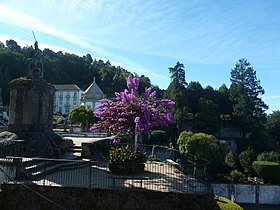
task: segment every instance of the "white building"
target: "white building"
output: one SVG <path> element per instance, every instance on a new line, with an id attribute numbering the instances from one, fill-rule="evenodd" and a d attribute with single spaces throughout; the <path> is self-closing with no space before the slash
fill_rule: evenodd
<path id="1" fill-rule="evenodd" d="M 83 105 L 88 108 L 92 108 L 90 109 L 95 110 L 95 107 L 100 104 L 99 100 L 104 99 L 106 96 L 96 83 L 95 78 L 93 78 L 93 82 L 92 83 L 83 93 L 81 99 L 81 105 Z"/>
<path id="2" fill-rule="evenodd" d="M 78 106 L 81 105 L 81 102 L 80 102 L 83 91 L 76 85 L 74 84 L 69 84 L 65 85 L 52 85 L 55 87 L 56 91 L 54 97 L 54 112 L 56 112 L 60 113 L 64 115 L 68 115 L 69 111 L 71 111 L 73 108 Z"/>
<path id="3" fill-rule="evenodd" d="M 99 100 L 104 98 L 106 97 L 105 95 L 96 83 L 94 77 L 92 84 L 83 92 L 78 86 L 74 84 L 60 85 L 52 85 L 55 87 L 56 91 L 54 97 L 54 112 L 56 112 L 60 113 L 64 115 L 68 115 L 68 114 L 73 108 L 78 106 L 83 105 L 87 108 L 90 108 L 94 110 L 96 106 L 100 104 Z"/>

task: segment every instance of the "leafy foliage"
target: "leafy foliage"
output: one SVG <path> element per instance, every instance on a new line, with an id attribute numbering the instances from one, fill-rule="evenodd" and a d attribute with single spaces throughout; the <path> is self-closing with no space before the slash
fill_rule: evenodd
<path id="1" fill-rule="evenodd" d="M 186 105 L 186 87 L 185 74 L 184 65 L 178 62 L 177 62 L 175 66 L 169 68 L 169 72 L 171 75 L 172 82 L 170 83 L 168 87 L 164 93 L 164 97 L 169 99 L 175 102 L 176 106 L 173 107 L 173 112 L 175 120 L 176 120 L 177 128 L 180 132 L 183 123 L 187 116 L 188 112 Z"/>
<path id="2" fill-rule="evenodd" d="M 43 52 L 44 74 L 44 79 L 53 84 L 77 84 L 82 89 L 86 89 L 91 82 L 94 76 L 99 86 L 108 97 L 114 97 L 115 92 L 126 87 L 126 79 L 129 73 L 128 71 L 118 66 L 111 65 L 109 61 L 105 62 L 102 60 L 98 60 L 92 59 L 91 55 L 87 54 L 83 56 L 79 56 L 74 54 L 58 52 L 55 52 L 49 49 L 44 49 Z M 13 79 L 27 75 L 26 66 L 26 59 L 30 57 L 33 50 L 33 46 L 27 46 L 22 48 L 13 40 L 7 40 L 6 45 L 0 43 L 0 87 L 2 90 L 3 101 L 4 105 L 8 105 L 9 99 L 9 82 Z M 144 91 L 145 87 L 149 87 L 151 86 L 149 78 L 142 75 L 140 78 L 140 90 Z"/>
<path id="3" fill-rule="evenodd" d="M 237 123 L 236 123 L 242 131 L 244 137 L 247 132 L 256 132 L 263 124 L 265 120 L 265 110 L 269 108 L 262 100 L 259 96 L 264 94 L 264 89 L 260 86 L 260 82 L 256 76 L 256 72 L 250 64 L 246 59 L 242 58 L 236 63 L 235 67 L 231 71 L 231 78 L 230 95 L 233 102 L 233 116 Z"/>
<path id="4" fill-rule="evenodd" d="M 117 162 L 134 163 L 144 163 L 146 160 L 147 159 L 143 151 L 140 147 L 136 147 L 128 145 L 124 145 L 126 146 L 116 146 L 112 148 L 111 149 L 109 156 L 109 162 Z"/>
<path id="5" fill-rule="evenodd" d="M 152 135 L 151 139 L 152 143 L 156 144 L 160 144 L 167 143 L 168 141 L 168 136 L 166 132 L 167 131 L 159 130 L 153 130 L 151 133 L 151 137 Z"/>
<path id="6" fill-rule="evenodd" d="M 125 146 L 118 146 L 111 148 L 109 155 L 109 159 L 108 166 L 111 172 L 121 174 L 138 173 L 142 171 L 143 171 L 145 165 L 143 164 L 146 162 L 147 158 L 145 154 L 141 148 L 139 147 L 135 147 L 127 145 Z"/>
<path id="7" fill-rule="evenodd" d="M 230 174 L 234 183 L 238 182 L 243 178 L 246 176 L 241 172 L 235 169 L 231 171 Z"/>
<path id="8" fill-rule="evenodd" d="M 194 131 L 198 132 L 202 132 L 215 135 L 219 130 L 220 126 L 220 120 L 221 122 L 219 110 L 218 105 L 212 102 L 214 101 L 208 100 L 202 97 L 199 101 L 199 110 L 200 110 L 195 119 Z"/>
<path id="9" fill-rule="evenodd" d="M 263 178 L 265 182 L 276 182 L 280 181 L 280 176 L 279 178 L 280 171 L 280 167 L 279 163 L 274 162 L 262 161 L 254 161 L 252 165 L 254 171 L 258 177 Z"/>
<path id="10" fill-rule="evenodd" d="M 235 152 L 231 150 L 226 154 L 225 158 L 225 162 L 227 165 L 228 166 L 231 168 L 236 168 L 238 165 L 238 154 Z"/>
<path id="11" fill-rule="evenodd" d="M 214 198 L 215 204 L 215 208 L 213 209 L 218 210 L 241 210 L 244 209 L 237 204 L 224 197 L 220 196 L 215 196 Z"/>
<path id="12" fill-rule="evenodd" d="M 65 118 L 59 113 L 55 113 L 57 112 L 53 113 L 53 121 L 56 122 L 63 118 Z"/>
<path id="13" fill-rule="evenodd" d="M 271 152 L 265 151 L 263 152 L 257 156 L 257 161 L 264 161 L 275 162 L 280 163 L 280 154 L 278 152 L 274 151 L 269 151 Z"/>
<path id="14" fill-rule="evenodd" d="M 71 123 L 81 123 L 83 127 L 85 126 L 89 127 L 89 124 L 93 124 L 93 123 L 97 122 L 98 118 L 93 115 L 93 111 L 92 109 L 88 109 L 84 106 L 82 105 L 77 107 L 76 107 L 70 111 L 68 117 Z"/>
<path id="15" fill-rule="evenodd" d="M 185 75 L 184 64 L 183 64 L 178 61 L 174 67 L 169 67 L 169 72 L 171 75 L 171 79 L 177 83 L 183 85 L 187 84 L 186 83 L 185 79 Z"/>
<path id="16" fill-rule="evenodd" d="M 100 121 L 93 126 L 92 129 L 95 129 L 100 127 L 108 129 L 108 131 L 116 135 L 116 139 L 120 136 L 119 134 L 127 133 L 126 135 L 134 134 L 138 134 L 142 132 L 149 132 L 150 128 L 161 126 L 166 126 L 174 122 L 173 117 L 169 108 L 173 106 L 175 103 L 167 99 L 157 100 L 155 96 L 156 94 L 155 90 L 152 92 L 151 88 L 147 88 L 144 93 L 140 95 L 138 94 L 139 78 L 137 74 L 132 78 L 130 75 L 127 79 L 127 89 L 122 92 L 116 92 L 116 101 L 105 99 L 99 100 L 103 103 L 97 107 L 96 115 L 100 117 Z"/>
<path id="17" fill-rule="evenodd" d="M 177 141 L 177 143 L 179 146 L 179 150 L 181 154 L 185 154 L 188 158 L 192 159 L 203 158 L 208 160 L 212 163 L 210 163 L 212 171 L 215 171 L 223 165 L 225 153 L 223 148 L 218 140 L 212 135 L 207 134 L 203 133 L 193 133 L 189 131 L 185 131 L 181 132 L 179 137 Z"/>
<path id="18" fill-rule="evenodd" d="M 240 163 L 241 165 L 244 170 L 244 171 L 247 175 L 251 175 L 253 171 L 252 170 L 252 164 L 255 159 L 255 155 L 254 151 L 250 148 L 247 148 L 247 149 L 239 154 Z"/>
<path id="19" fill-rule="evenodd" d="M 273 111 L 272 113 L 267 116 L 267 120 L 265 126 L 265 127 L 267 131 L 268 137 L 272 143 L 274 148 L 274 149 L 278 149 L 280 152 L 280 111 Z"/>

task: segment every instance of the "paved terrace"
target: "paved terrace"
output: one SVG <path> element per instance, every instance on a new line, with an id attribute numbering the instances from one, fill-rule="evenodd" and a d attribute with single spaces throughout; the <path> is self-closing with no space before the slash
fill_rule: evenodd
<path id="1" fill-rule="evenodd" d="M 88 165 L 84 167 L 71 170 L 63 170 L 47 175 L 43 178 L 36 181 L 25 181 L 25 183 L 49 186 L 77 187 L 86 188 L 100 188 L 104 189 L 119 188 L 135 188 L 143 190 L 151 190 L 167 192 L 170 191 L 176 191 L 186 193 L 201 193 L 205 192 L 209 189 L 207 185 L 188 175 L 182 173 L 171 165 L 161 162 L 150 161 L 145 164 L 145 172 L 136 176 L 120 176 L 114 180 L 114 184 L 110 173 L 105 163 L 95 163 L 89 161 Z M 140 178 L 143 178 L 142 185 Z"/>

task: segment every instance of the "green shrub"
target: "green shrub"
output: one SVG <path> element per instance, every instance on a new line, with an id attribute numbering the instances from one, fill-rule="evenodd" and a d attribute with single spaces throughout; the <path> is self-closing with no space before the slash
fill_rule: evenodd
<path id="1" fill-rule="evenodd" d="M 193 133 L 189 131 L 184 131 L 182 132 L 181 132 L 177 142 L 179 146 L 179 150 L 181 154 L 186 154 L 189 159 L 194 160 L 201 158 L 202 158 L 206 159 L 210 161 L 210 168 L 211 172 L 215 172 L 221 169 L 221 168 L 224 164 L 225 153 L 224 148 L 221 142 L 215 138 L 215 136 L 203 133 Z"/>
<path id="2" fill-rule="evenodd" d="M 261 161 L 254 161 L 252 165 L 253 168 L 256 175 L 261 178 L 266 182 L 278 182 L 280 178 L 280 164 L 275 162 Z"/>
<path id="3" fill-rule="evenodd" d="M 151 139 L 154 144 L 163 144 L 168 142 L 168 137 L 166 132 L 162 130 L 154 130 L 154 132 L 153 130 L 151 134 L 152 138 Z"/>
<path id="4" fill-rule="evenodd" d="M 230 167 L 231 168 L 235 168 L 237 167 L 238 159 L 238 154 L 235 152 L 231 150 L 226 154 L 225 159 L 225 161 L 226 165 Z"/>
<path id="5" fill-rule="evenodd" d="M 53 115 L 53 121 L 56 122 L 62 118 L 64 118 L 60 113 L 54 112 Z"/>
<path id="6" fill-rule="evenodd" d="M 255 159 L 255 155 L 252 149 L 251 148 L 247 148 L 245 151 L 241 152 L 239 156 L 239 160 L 241 165 L 244 170 L 244 171 L 247 175 L 251 175 L 253 171 L 252 168 L 252 164 Z"/>
<path id="7" fill-rule="evenodd" d="M 125 146 L 116 146 L 115 148 L 111 148 L 109 155 L 109 159 L 108 166 L 110 170 L 112 173 L 121 174 L 134 174 L 139 173 L 143 171 L 145 166 L 144 162 L 145 163 L 147 159 L 143 151 L 140 147 L 135 147 L 127 145 Z"/>
<path id="8" fill-rule="evenodd" d="M 257 156 L 257 161 L 264 161 L 275 162 L 280 163 L 280 154 L 278 152 L 274 151 L 269 151 L 271 152 L 266 151 L 264 152 L 263 152 Z"/>
<path id="9" fill-rule="evenodd" d="M 215 206 L 214 210 L 243 210 L 243 208 L 228 199 L 221 196 L 215 196 L 214 198 Z"/>
<path id="10" fill-rule="evenodd" d="M 239 180 L 243 178 L 244 178 L 245 175 L 241 172 L 237 170 L 232 170 L 230 173 L 231 176 L 234 183 L 241 181 Z"/>

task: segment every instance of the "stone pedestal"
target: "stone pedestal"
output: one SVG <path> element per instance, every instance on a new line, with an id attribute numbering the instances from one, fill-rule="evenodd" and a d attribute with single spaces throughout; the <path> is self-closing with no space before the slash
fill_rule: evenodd
<path id="1" fill-rule="evenodd" d="M 10 103 L 9 114 L 10 112 L 8 130 L 11 132 L 34 132 L 47 131 L 52 130 L 53 102 L 53 100 L 55 89 L 53 86 L 43 81 L 34 81 L 30 79 L 26 78 L 19 78 L 11 81 L 10 99 Z"/>
<path id="2" fill-rule="evenodd" d="M 55 89 L 54 87 L 43 80 L 37 80 L 26 78 L 18 78 L 10 82 L 10 102 L 8 132 L 4 132 L 0 133 L 0 151 L 3 151 L 0 156 L 10 155 L 30 157 L 38 157 L 57 158 L 71 147 L 74 143 L 63 139 L 52 130 L 53 104 L 53 100 Z"/>

